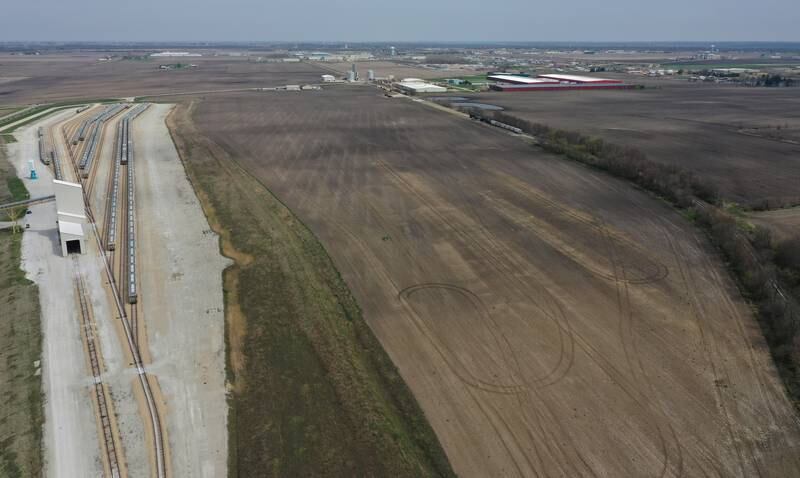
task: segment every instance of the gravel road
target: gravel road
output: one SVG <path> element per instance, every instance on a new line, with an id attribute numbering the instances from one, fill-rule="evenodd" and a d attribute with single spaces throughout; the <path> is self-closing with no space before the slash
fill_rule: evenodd
<path id="1" fill-rule="evenodd" d="M 147 369 L 157 376 L 167 407 L 166 421 L 172 471 L 177 476 L 226 477 L 227 445 L 227 407 L 225 393 L 225 358 L 222 271 L 229 262 L 219 254 L 218 236 L 212 232 L 186 175 L 164 121 L 172 105 L 153 105 L 132 124 L 136 155 L 138 234 L 139 247 L 141 304 L 152 363 Z"/>

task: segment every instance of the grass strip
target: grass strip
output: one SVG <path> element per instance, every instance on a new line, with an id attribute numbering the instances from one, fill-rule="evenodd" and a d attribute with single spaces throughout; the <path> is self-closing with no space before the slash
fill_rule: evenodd
<path id="1" fill-rule="evenodd" d="M 42 475 L 42 448 L 43 396 L 39 365 L 42 337 L 37 286 L 26 279 L 24 273 L 20 268 L 22 232 L 13 233 L 10 229 L 0 230 L 0 395 L 3 405 L 0 409 L 0 477 L 33 477 Z M 13 170 L 3 156 L 2 144 L 0 147 L 0 198 L 16 199 L 27 195 L 24 185 L 13 174 Z"/>
<path id="2" fill-rule="evenodd" d="M 3 131 L 3 134 L 9 134 L 21 127 L 36 121 L 40 120 L 43 116 L 36 116 L 49 109 L 54 109 L 51 113 L 72 107 L 78 106 L 91 103 L 110 103 L 120 101 L 117 99 L 88 99 L 77 101 L 69 101 L 40 105 L 27 109 L 23 110 L 12 116 L 0 120 L 0 128 L 23 119 L 27 118 L 25 121 L 7 130 Z"/>

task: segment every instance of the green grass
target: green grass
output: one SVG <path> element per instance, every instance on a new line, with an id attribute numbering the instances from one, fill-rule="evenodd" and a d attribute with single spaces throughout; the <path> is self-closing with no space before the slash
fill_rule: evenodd
<path id="1" fill-rule="evenodd" d="M 31 115 L 26 115 L 27 119 L 17 124 L 10 128 L 3 131 L 4 135 L 8 135 L 13 132 L 22 127 L 37 121 L 40 121 L 44 116 L 33 116 L 36 114 L 40 113 L 50 107 L 36 111 L 36 113 L 31 113 Z M 53 109 L 48 115 L 66 109 L 71 107 L 69 106 L 65 106 Z M 18 118 L 13 121 L 19 121 L 23 118 Z"/>
<path id="2" fill-rule="evenodd" d="M 42 440 L 43 408 L 41 380 L 33 363 L 41 358 L 41 344 L 40 313 L 37 287 L 26 279 L 20 265 L 22 231 L 14 234 L 8 229 L 0 230 L 0 398 L 3 404 L 0 408 L 0 477 L 33 477 L 42 475 Z M 16 198 L 27 194 L 20 182 L 11 181 L 8 175 L 14 173 L 0 151 L 0 198 Z"/>
<path id="3" fill-rule="evenodd" d="M 20 120 L 26 117 L 33 116 L 51 107 L 48 105 L 40 105 L 28 109 L 22 110 L 18 112 L 13 115 L 3 118 L 0 122 L 0 127 L 2 127 L 12 123 Z"/>
<path id="4" fill-rule="evenodd" d="M 229 373 L 233 391 L 229 402 L 229 476 L 251 476 L 255 469 L 260 476 L 450 476 L 453 472 L 434 434 L 408 388 L 367 325 L 358 306 L 322 245 L 306 226 L 261 183 L 238 166 L 234 158 L 196 133 L 182 106 L 168 122 L 190 178 L 213 228 L 223 236 L 223 250 L 237 262 L 224 273 Z M 233 355 L 244 356 L 244 367 L 233 369 Z M 245 322 L 236 318 L 240 310 Z M 238 331 L 245 333 L 234 341 Z"/>
<path id="5" fill-rule="evenodd" d="M 0 117 L 7 116 L 5 115 L 10 115 L 22 109 L 23 108 L 17 107 L 0 107 Z"/>
<path id="6" fill-rule="evenodd" d="M 7 187 L 13 201 L 20 201 L 24 200 L 29 199 L 30 196 L 23 182 L 20 178 L 14 176 L 7 178 Z"/>
<path id="7" fill-rule="evenodd" d="M 24 200 L 29 198 L 29 194 L 21 179 L 16 176 L 14 169 L 3 156 L 2 150 L 0 152 L 0 204 Z M 10 220 L 5 212 L 0 211 L 0 221 L 5 221 Z M 1 139 L 0 141 L 0 148 L 4 147 Z"/>
<path id="8" fill-rule="evenodd" d="M 87 99 L 85 100 L 67 101 L 41 105 L 31 108 L 13 116 L 0 120 L 0 128 L 26 118 L 28 119 L 3 132 L 6 135 L 21 127 L 43 118 L 37 115 L 48 109 L 54 108 L 53 112 L 89 103 L 110 103 L 120 101 L 117 99 Z"/>

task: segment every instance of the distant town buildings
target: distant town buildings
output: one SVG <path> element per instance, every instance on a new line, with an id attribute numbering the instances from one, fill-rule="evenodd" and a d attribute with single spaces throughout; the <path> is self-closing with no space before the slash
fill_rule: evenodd
<path id="1" fill-rule="evenodd" d="M 154 57 L 198 57 L 203 56 L 199 53 L 182 52 L 172 51 L 163 51 L 165 52 L 153 53 L 149 56 Z"/>

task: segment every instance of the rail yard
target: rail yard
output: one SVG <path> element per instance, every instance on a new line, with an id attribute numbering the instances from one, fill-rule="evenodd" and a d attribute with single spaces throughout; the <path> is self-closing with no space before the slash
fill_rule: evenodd
<path id="1" fill-rule="evenodd" d="M 783 477 L 800 475 L 800 382 L 777 349 L 752 282 L 767 273 L 738 266 L 729 250 L 752 254 L 773 275 L 763 296 L 782 296 L 771 314 L 790 312 L 800 280 L 768 260 L 792 260 L 792 249 L 756 249 L 797 240 L 797 183 L 796 92 L 654 78 L 633 84 L 629 66 L 595 72 L 572 58 L 579 53 L 497 48 L 415 48 L 397 60 L 395 45 L 358 53 L 347 46 L 331 55 L 324 45 L 261 47 L 247 53 L 229 46 L 163 52 L 85 49 L 0 56 L 7 82 L 0 78 L 0 157 L 16 170 L 15 196 L 0 207 L 20 240 L 18 265 L 38 291 L 42 352 L 34 374 L 42 382 L 41 475 L 50 477 L 401 476 L 536 476 Z M 640 179 L 658 169 L 643 160 L 621 175 L 608 150 L 666 165 L 666 183 L 686 194 L 703 179 L 719 189 L 719 202 L 692 197 L 688 207 Z M 720 211 L 729 221 L 714 223 L 698 211 Z M 719 231 L 758 239 L 745 247 Z M 513 61 L 527 61 L 528 70 L 503 69 Z M 0 449 L 0 476 L 9 455 Z M 575 81 L 611 85 L 587 89 Z"/>
<path id="2" fill-rule="evenodd" d="M 71 269 L 76 317 L 73 330 L 80 331 L 89 375 L 93 381 L 91 399 L 97 423 L 97 454 L 103 475 L 115 477 L 148 475 L 161 477 L 170 476 L 168 431 L 164 423 L 165 400 L 156 377 L 146 369 L 152 356 L 145 348 L 147 341 L 142 338 L 148 328 L 157 325 L 157 319 L 148 320 L 142 312 L 139 285 L 142 280 L 138 246 L 137 186 L 135 128 L 139 117 L 148 110 L 149 104 L 116 103 L 71 111 L 28 130 L 33 133 L 44 181 L 50 178 L 80 183 L 83 188 L 91 246 L 83 253 L 94 257 L 89 259 L 74 254 L 70 262 L 59 266 Z M 67 476 L 94 475 L 93 467 L 81 468 L 80 462 L 63 463 L 56 458 L 50 461 L 50 473 Z M 134 371 L 135 380 L 121 376 L 128 367 Z M 216 467 L 197 466 L 204 477 Z M 109 371 L 105 363 L 115 361 L 119 370 Z M 96 333 L 97 329 L 105 329 L 105 341 Z M 130 364 L 119 369 L 121 359 Z M 163 306 L 153 299 L 156 311 Z M 17 151 L 23 153 L 24 141 Z M 129 422 L 142 420 L 137 426 Z M 53 430 L 54 440 L 60 432 Z M 48 187 L 43 181 L 36 186 Z M 114 355 L 114 360 L 103 355 Z"/>

